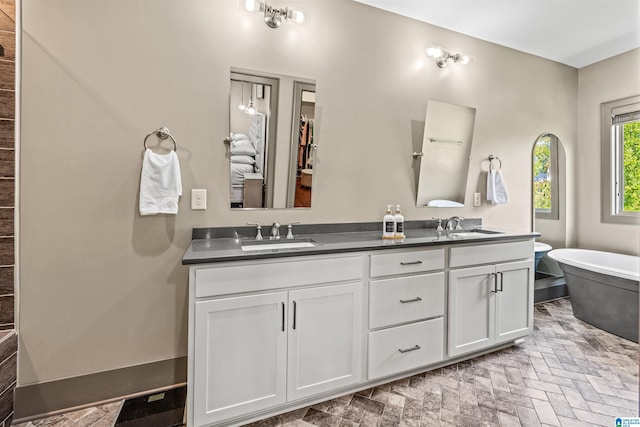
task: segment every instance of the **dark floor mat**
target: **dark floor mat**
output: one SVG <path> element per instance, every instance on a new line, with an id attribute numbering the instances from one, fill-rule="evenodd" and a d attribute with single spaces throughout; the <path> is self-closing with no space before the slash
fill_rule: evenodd
<path id="1" fill-rule="evenodd" d="M 184 426 L 183 422 L 186 394 L 186 387 L 187 386 L 126 400 L 123 405 L 116 421 L 114 427 L 171 427 Z"/>

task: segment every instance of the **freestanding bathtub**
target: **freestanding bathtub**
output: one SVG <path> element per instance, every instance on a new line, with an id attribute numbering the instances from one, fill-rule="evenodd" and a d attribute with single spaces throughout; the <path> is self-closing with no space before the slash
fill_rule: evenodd
<path id="1" fill-rule="evenodd" d="M 632 341 L 638 342 L 638 321 L 640 266 L 640 257 L 606 252 L 582 249 L 556 249 L 551 251 L 547 255 L 559 264 L 564 273 L 575 317 L 601 329 Z"/>

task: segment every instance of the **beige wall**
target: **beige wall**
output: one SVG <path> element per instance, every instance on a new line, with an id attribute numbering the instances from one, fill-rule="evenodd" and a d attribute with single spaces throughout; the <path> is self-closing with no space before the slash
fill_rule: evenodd
<path id="1" fill-rule="evenodd" d="M 576 217 L 578 226 L 578 246 L 583 248 L 612 251 L 640 256 L 640 227 L 636 225 L 608 224 L 601 223 L 600 169 L 601 149 L 600 137 L 601 133 L 600 119 L 601 103 L 640 94 L 640 81 L 638 74 L 640 67 L 640 48 L 589 66 L 579 70 L 579 109 L 578 114 L 579 128 L 578 132 L 580 149 L 575 153 L 578 166 L 578 204 Z"/>
<path id="2" fill-rule="evenodd" d="M 284 24 L 277 32 L 266 27 L 259 16 L 246 13 L 234 1 L 34 0 L 23 2 L 22 127 L 20 174 L 20 331 L 19 384 L 25 385 L 186 355 L 187 347 L 187 271 L 180 260 L 190 241 L 191 227 L 240 225 L 252 220 L 266 223 L 298 220 L 308 223 L 381 220 L 386 204 L 401 204 L 407 220 L 449 216 L 482 217 L 488 226 L 525 230 L 531 228 L 531 146 L 540 133 L 557 133 L 571 158 L 576 145 L 577 69 L 562 65 L 345 0 L 287 1 L 287 5 L 304 10 L 310 19 L 303 25 Z M 311 210 L 232 212 L 228 206 L 229 173 L 222 139 L 228 132 L 229 71 L 231 66 L 315 79 L 317 83 L 317 135 L 320 147 L 315 163 L 318 178 Z M 421 141 L 427 98 L 477 108 L 470 174 L 466 194 L 468 208 L 458 209 L 415 208 L 414 144 Z M 177 216 L 140 217 L 136 212 L 143 136 L 160 126 L 168 126 L 177 139 L 185 193 Z M 487 155 L 499 155 L 512 201 L 507 206 L 471 208 L 472 193 L 482 187 Z M 430 42 L 475 55 L 474 66 L 439 69 L 423 55 Z M 208 188 L 209 210 L 189 210 L 190 188 Z"/>

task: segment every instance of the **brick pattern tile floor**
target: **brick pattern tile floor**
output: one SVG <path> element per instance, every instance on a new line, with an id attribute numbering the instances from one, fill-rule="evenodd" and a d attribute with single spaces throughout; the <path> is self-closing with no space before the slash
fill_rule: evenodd
<path id="1" fill-rule="evenodd" d="M 535 305 L 534 333 L 522 344 L 446 367 L 301 409 L 251 424 L 251 427 L 296 426 L 333 426 L 338 427 L 361 426 L 558 426 L 562 427 L 615 426 L 614 417 L 637 417 L 639 412 L 639 349 L 637 344 L 602 331 L 574 318 L 569 298 Z M 119 403 L 92 408 L 22 424 L 19 427 L 44 426 L 104 426 L 116 419 Z"/>

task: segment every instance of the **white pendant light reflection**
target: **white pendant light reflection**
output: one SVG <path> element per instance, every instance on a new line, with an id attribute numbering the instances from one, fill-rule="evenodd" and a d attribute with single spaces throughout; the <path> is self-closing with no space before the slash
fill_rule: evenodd
<path id="1" fill-rule="evenodd" d="M 255 85 L 251 84 L 251 90 L 248 102 L 248 105 L 244 111 L 246 114 L 250 115 L 254 115 L 257 113 L 257 109 L 254 105 L 253 100 L 254 86 Z"/>
<path id="2" fill-rule="evenodd" d="M 246 108 L 246 107 L 244 104 L 244 82 L 241 82 L 241 102 L 239 106 L 238 107 L 240 110 L 244 112 Z"/>

